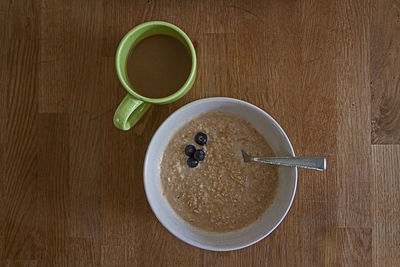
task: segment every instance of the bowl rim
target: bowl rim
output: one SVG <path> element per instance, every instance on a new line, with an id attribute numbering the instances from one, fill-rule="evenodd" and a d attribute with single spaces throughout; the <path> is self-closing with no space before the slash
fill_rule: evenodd
<path id="1" fill-rule="evenodd" d="M 268 118 L 275 125 L 286 141 L 288 143 L 291 156 L 295 156 L 294 150 L 289 138 L 280 125 L 274 118 L 265 111 L 255 105 L 240 99 L 225 97 L 210 97 L 196 100 L 188 103 L 178 109 L 168 116 L 157 129 L 152 138 L 147 148 L 144 160 L 143 169 L 143 184 L 147 201 L 153 213 L 161 224 L 164 227 L 173 235 L 180 240 L 188 244 L 205 250 L 216 251 L 232 251 L 248 247 L 262 240 L 274 231 L 282 222 L 287 215 L 293 203 L 297 189 L 298 177 L 298 171 L 297 167 L 291 167 L 294 171 L 294 185 L 292 194 L 290 199 L 289 204 L 284 213 L 272 229 L 256 239 L 243 245 L 231 246 L 223 248 L 206 245 L 187 239 L 184 235 L 180 235 L 180 232 L 173 230 L 166 225 L 161 217 L 156 213 L 150 200 L 150 194 L 147 189 L 146 184 L 146 175 L 148 167 L 149 157 L 149 151 L 154 142 L 158 132 L 159 132 L 161 127 L 174 117 L 178 112 L 191 106 L 199 103 L 213 101 L 219 102 L 220 101 L 240 104 L 256 110 Z M 175 130 L 179 129 L 178 126 Z"/>

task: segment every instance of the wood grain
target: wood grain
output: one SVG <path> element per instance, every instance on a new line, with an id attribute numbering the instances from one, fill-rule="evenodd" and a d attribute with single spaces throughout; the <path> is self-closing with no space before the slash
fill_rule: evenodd
<path id="1" fill-rule="evenodd" d="M 372 130 L 371 135 L 373 144 L 400 144 L 400 113 L 396 111 L 400 105 L 400 74 L 399 76 L 400 63 L 400 2 L 392 0 L 385 0 L 383 1 L 372 1 L 371 10 L 374 10 L 371 14 L 371 70 L 370 74 L 371 78 L 371 94 Z"/>
<path id="2" fill-rule="evenodd" d="M 3 171 L 1 181 L 3 186 L 1 198 L 3 220 L 3 259 L 24 260 L 35 259 L 35 246 L 37 242 L 35 205 L 37 194 L 37 152 L 38 148 L 37 121 L 38 117 L 37 108 L 37 64 L 39 52 L 38 42 L 33 40 L 11 40 L 6 44 L 7 54 L 5 60 L 8 71 L 6 81 L 5 93 L 7 101 L 5 107 L 7 114 L 3 122 L 6 130 L 3 151 L 5 155 L 2 159 Z"/>
<path id="3" fill-rule="evenodd" d="M 6 29 L 4 33 L 8 40 L 39 40 L 41 35 L 40 18 L 40 2 L 33 0 L 26 1 L 2 1 L 0 8 L 6 19 Z"/>
<path id="4" fill-rule="evenodd" d="M 322 1 L 310 0 L 288 1 L 245 1 L 241 0 L 193 1 L 142 0 L 136 1 L 4 1 L 0 2 L 0 79 L 0 266 L 398 266 L 400 261 L 397 251 L 399 245 L 399 185 L 400 157 L 399 142 L 399 63 L 399 7 L 397 1 Z M 298 155 L 325 155 L 328 160 L 328 168 L 324 173 L 300 169 L 296 198 L 285 220 L 269 237 L 250 247 L 233 252 L 210 252 L 187 245 L 173 236 L 158 222 L 147 202 L 143 188 L 142 171 L 146 149 L 156 129 L 174 111 L 183 105 L 197 99 L 212 96 L 226 96 L 246 100 L 264 109 L 280 123 L 289 137 Z M 115 74 L 114 55 L 119 42 L 126 32 L 136 25 L 149 20 L 164 20 L 178 25 L 191 37 L 197 52 L 198 72 L 194 88 L 177 102 L 167 105 L 152 106 L 138 124 L 128 132 L 120 132 L 112 124 L 113 112 L 126 93 Z"/>
<path id="5" fill-rule="evenodd" d="M 6 260 L 4 266 L 9 267 L 34 267 L 38 266 L 36 260 Z"/>
<path id="6" fill-rule="evenodd" d="M 376 146 L 372 147 L 373 169 L 374 205 L 373 210 L 374 223 L 373 228 L 373 249 L 372 254 L 374 262 L 381 263 L 382 266 L 396 266 L 400 264 L 400 257 L 398 250 L 400 243 L 400 209 L 398 204 L 400 201 L 400 182 L 399 178 L 400 166 L 400 146 Z"/>
<path id="7" fill-rule="evenodd" d="M 68 59 L 67 86 L 69 94 L 68 111 L 69 115 L 70 134 L 69 139 L 70 157 L 69 161 L 71 175 L 69 181 L 71 196 L 70 210 L 71 214 L 70 235 L 75 238 L 87 238 L 91 241 L 101 239 L 101 206 L 102 148 L 103 134 L 102 127 L 106 122 L 97 116 L 104 111 L 102 104 L 103 91 L 98 91 L 101 87 L 103 67 L 100 61 L 101 56 L 102 26 L 101 22 L 102 12 L 102 1 L 73 1 L 70 5 L 71 13 L 68 23 L 68 42 L 66 47 Z"/>
<path id="8" fill-rule="evenodd" d="M 39 112 L 44 113 L 63 113 L 67 111 L 68 84 L 69 80 L 68 73 L 69 64 L 68 66 L 69 54 L 67 48 L 70 38 L 68 34 L 70 27 L 70 6 L 63 4 L 63 1 L 41 1 L 40 16 L 40 27 L 41 31 L 40 46 L 39 81 L 41 85 L 39 89 Z"/>
<path id="9" fill-rule="evenodd" d="M 370 128 L 370 110 L 369 106 L 370 100 L 369 89 L 369 70 L 368 66 L 369 58 L 369 14 L 369 6 L 364 2 L 350 1 L 339 6 L 336 11 L 336 18 L 340 18 L 336 21 L 337 39 L 337 52 L 340 59 L 336 62 L 338 69 L 336 73 L 337 99 L 337 119 L 338 123 L 337 136 L 338 151 L 337 158 L 338 169 L 337 180 L 340 190 L 338 190 L 339 197 L 338 218 L 340 227 L 371 227 L 371 181 Z"/>
<path id="10" fill-rule="evenodd" d="M 69 229 L 71 214 L 69 207 L 70 203 L 70 189 L 69 182 L 70 172 L 69 159 L 70 155 L 69 146 L 69 139 L 70 131 L 68 119 L 66 114 L 40 114 L 38 126 L 39 145 L 38 154 L 38 179 L 37 183 L 41 186 L 37 188 L 36 218 L 38 237 L 39 241 L 36 245 L 36 251 L 38 259 L 43 259 L 48 265 L 57 266 L 63 266 L 67 265 L 67 258 L 69 251 L 69 239 L 70 233 Z M 52 154 L 52 157 L 47 156 Z"/>
<path id="11" fill-rule="evenodd" d="M 374 262 L 372 262 L 372 250 L 371 237 L 372 233 L 371 228 L 348 228 L 340 228 L 336 229 L 337 246 L 338 252 L 336 255 L 336 260 L 328 265 L 358 266 L 371 266 Z M 377 266 L 381 266 L 381 262 L 375 262 Z"/>

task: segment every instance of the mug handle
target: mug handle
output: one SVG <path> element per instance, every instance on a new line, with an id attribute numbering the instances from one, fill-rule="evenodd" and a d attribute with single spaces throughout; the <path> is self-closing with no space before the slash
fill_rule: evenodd
<path id="1" fill-rule="evenodd" d="M 122 101 L 115 112 L 113 121 L 115 126 L 120 129 L 125 131 L 131 129 L 140 119 L 143 116 L 150 106 L 150 104 L 135 98 L 131 95 L 127 94 Z"/>

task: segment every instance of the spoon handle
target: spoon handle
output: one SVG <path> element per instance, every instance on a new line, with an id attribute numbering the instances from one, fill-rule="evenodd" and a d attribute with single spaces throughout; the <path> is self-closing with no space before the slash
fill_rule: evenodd
<path id="1" fill-rule="evenodd" d="M 326 168 L 326 159 L 323 157 L 270 157 L 264 158 L 252 157 L 252 161 L 260 162 L 265 163 L 279 165 L 289 166 L 294 167 L 298 167 L 317 170 L 324 171 Z"/>

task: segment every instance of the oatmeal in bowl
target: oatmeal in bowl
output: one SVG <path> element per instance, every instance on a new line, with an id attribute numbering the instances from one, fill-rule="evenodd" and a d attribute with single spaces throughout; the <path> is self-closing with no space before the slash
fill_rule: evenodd
<path id="1" fill-rule="evenodd" d="M 163 193 L 169 204 L 180 217 L 193 226 L 206 231 L 215 232 L 226 232 L 238 230 L 247 226 L 258 220 L 272 203 L 274 199 L 278 185 L 278 167 L 273 165 L 254 163 L 245 163 L 242 158 L 241 149 L 249 150 L 253 155 L 264 156 L 273 156 L 273 152 L 264 138 L 249 122 L 239 116 L 224 112 L 216 111 L 201 114 L 183 125 L 171 138 L 165 150 L 161 163 L 160 176 Z M 196 142 L 198 136 L 204 136 L 204 142 Z"/>
<path id="2" fill-rule="evenodd" d="M 243 149 L 256 156 L 295 156 L 289 140 L 277 122 L 260 108 L 243 101 L 230 98 L 209 98 L 192 102 L 173 113 L 157 130 L 148 148 L 144 165 L 144 184 L 147 198 L 152 209 L 159 221 L 175 236 L 192 245 L 209 250 L 222 251 L 238 249 L 251 245 L 265 237 L 276 228 L 286 215 L 294 198 L 297 181 L 297 169 L 293 167 L 278 167 L 273 165 L 243 162 L 241 151 Z"/>

